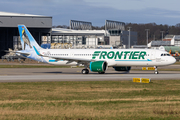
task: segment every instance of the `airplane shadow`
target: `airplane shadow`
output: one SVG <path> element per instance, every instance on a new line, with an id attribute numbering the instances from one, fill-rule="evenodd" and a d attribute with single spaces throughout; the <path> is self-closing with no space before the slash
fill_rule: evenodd
<path id="1" fill-rule="evenodd" d="M 155 74 L 153 72 L 151 73 L 142 73 L 144 72 L 140 73 L 142 72 L 137 73 L 139 72 L 135 73 L 111 73 L 99 74 L 96 72 L 94 73 L 89 73 L 89 75 L 119 75 L 117 74 L 122 75 L 129 75 L 127 74 L 134 75 L 132 74 L 136 75 L 140 74 L 138 75 L 142 74 L 153 75 L 157 75 Z M 71 75 L 71 74 L 78 75 L 82 75 L 82 73 L 80 72 L 65 72 L 59 71 L 55 71 L 53 72 L 37 72 L 35 73 L 49 74 L 60 74 L 64 75 L 62 74 Z M 158 75 L 161 74 L 180 74 L 178 73 L 159 73 Z M 88 74 L 83 74 L 86 75 Z"/>
<path id="2" fill-rule="evenodd" d="M 90 72 L 89 75 L 119 75 L 117 74 L 122 75 L 128 75 L 128 74 L 133 75 L 137 75 L 140 74 L 138 75 L 142 74 L 153 75 L 157 75 L 153 73 L 155 72 L 151 72 L 145 73 L 140 71 L 138 72 L 133 72 L 129 71 L 131 72 L 107 72 L 104 74 L 99 74 L 96 72 Z M 46 74 L 65 74 L 70 75 L 71 74 L 82 75 L 82 73 L 81 72 L 69 71 L 70 72 L 66 71 L 65 72 L 61 71 L 49 71 L 51 72 L 45 71 L 47 72 L 35 72 L 33 73 Z M 161 71 L 163 72 L 159 72 L 158 76 L 160 74 L 178 74 L 180 73 L 175 73 L 171 72 L 169 73 L 165 72 Z M 86 75 L 88 74 L 83 74 Z"/>
<path id="3" fill-rule="evenodd" d="M 48 74 L 60 74 L 64 72 L 35 72 L 33 73 L 37 73 Z"/>

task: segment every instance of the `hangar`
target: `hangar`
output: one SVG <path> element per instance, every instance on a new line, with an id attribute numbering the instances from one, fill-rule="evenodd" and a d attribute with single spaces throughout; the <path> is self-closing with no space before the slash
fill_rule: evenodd
<path id="1" fill-rule="evenodd" d="M 0 12 L 0 56 L 1 56 L 5 54 L 4 50 L 8 50 L 9 48 L 16 49 L 14 48 L 20 49 L 20 42 L 18 30 L 17 24 L 25 24 L 28 28 L 31 33 L 37 41 L 39 45 L 40 43 L 41 45 L 41 36 L 48 36 L 51 34 L 52 22 L 52 17 L 46 16 L 37 15 L 25 14 L 14 13 L 4 12 Z"/>
<path id="2" fill-rule="evenodd" d="M 2 56 L 6 54 L 3 50 L 8 50 L 10 48 L 16 50 L 21 50 L 21 44 L 19 36 L 17 24 L 25 24 L 30 32 L 36 40 L 39 45 L 52 43 L 51 46 L 52 49 L 61 48 L 77 48 L 75 49 L 82 48 L 88 49 L 95 48 L 102 48 L 102 46 L 105 48 L 126 48 L 126 46 L 130 43 L 130 47 L 131 46 L 137 43 L 137 32 L 131 31 L 125 31 L 125 23 L 123 22 L 108 20 L 105 21 L 105 30 L 92 30 L 92 23 L 83 21 L 71 20 L 69 25 L 70 29 L 58 28 L 52 28 L 52 17 L 48 16 L 35 15 L 29 14 L 10 13 L 8 12 L 0 12 L 0 56 Z M 130 40 L 128 36 L 132 36 Z M 129 43 L 128 40 L 130 41 Z"/>

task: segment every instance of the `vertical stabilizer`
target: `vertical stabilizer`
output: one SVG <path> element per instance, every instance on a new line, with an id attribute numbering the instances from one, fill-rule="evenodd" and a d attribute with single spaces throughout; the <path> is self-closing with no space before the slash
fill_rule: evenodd
<path id="1" fill-rule="evenodd" d="M 40 47 L 35 40 L 31 34 L 28 30 L 25 25 L 18 25 L 19 32 L 21 41 L 22 49 L 25 50 L 29 50 L 34 49 L 34 47 L 39 50 L 40 48 Z"/>

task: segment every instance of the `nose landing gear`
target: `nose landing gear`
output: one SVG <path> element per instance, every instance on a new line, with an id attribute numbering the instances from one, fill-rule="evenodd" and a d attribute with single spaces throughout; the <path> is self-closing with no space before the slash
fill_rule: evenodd
<path id="1" fill-rule="evenodd" d="M 154 74 L 159 74 L 158 69 L 157 71 L 157 66 L 154 66 L 155 69 Z"/>

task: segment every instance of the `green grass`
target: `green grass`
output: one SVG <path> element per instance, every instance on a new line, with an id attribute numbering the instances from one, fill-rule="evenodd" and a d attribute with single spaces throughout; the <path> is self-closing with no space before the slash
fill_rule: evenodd
<path id="1" fill-rule="evenodd" d="M 180 62 L 178 60 L 175 64 L 174 62 L 174 65 L 180 65 Z"/>
<path id="2" fill-rule="evenodd" d="M 0 83 L 1 92 L 0 93 L 0 119 L 12 119 L 17 120 L 21 119 L 30 120 L 37 120 L 41 119 L 46 120 L 52 119 L 53 120 L 115 120 L 158 120 L 180 120 L 180 80 L 166 80 L 162 81 L 158 80 L 153 80 L 150 84 L 134 83 L 131 81 L 108 81 L 74 82 L 37 82 L 9 83 Z"/>

